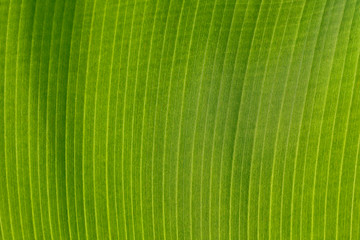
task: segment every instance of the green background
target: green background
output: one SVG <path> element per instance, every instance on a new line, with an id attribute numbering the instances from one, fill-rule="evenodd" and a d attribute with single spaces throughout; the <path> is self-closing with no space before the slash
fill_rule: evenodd
<path id="1" fill-rule="evenodd" d="M 0 239 L 159 239 L 360 239 L 360 183 L 359 172 L 360 96 L 359 58 L 360 48 L 360 0 L 65 0 L 0 0 Z"/>

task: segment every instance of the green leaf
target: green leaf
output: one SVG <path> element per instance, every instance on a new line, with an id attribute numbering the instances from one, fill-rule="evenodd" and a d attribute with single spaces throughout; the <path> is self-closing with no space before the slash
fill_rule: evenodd
<path id="1" fill-rule="evenodd" d="M 359 148 L 360 134 L 360 79 L 359 75 L 360 33 L 360 1 L 356 0 L 78 0 L 1 0 L 0 5 L 0 239 L 285 239 L 360 239 L 360 207 Z"/>

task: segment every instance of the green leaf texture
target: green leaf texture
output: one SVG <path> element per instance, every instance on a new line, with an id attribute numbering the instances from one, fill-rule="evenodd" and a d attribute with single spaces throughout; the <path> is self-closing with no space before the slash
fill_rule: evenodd
<path id="1" fill-rule="evenodd" d="M 360 122 L 360 0 L 75 0 L 0 0 L 0 239 L 132 239 L 189 239 L 194 240 L 223 239 L 360 239 L 360 164 L 359 160 Z"/>

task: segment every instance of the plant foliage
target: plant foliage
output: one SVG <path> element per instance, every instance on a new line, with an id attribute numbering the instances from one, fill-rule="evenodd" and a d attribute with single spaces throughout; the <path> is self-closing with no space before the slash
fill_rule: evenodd
<path id="1" fill-rule="evenodd" d="M 359 60 L 360 48 L 360 0 L 75 0 L 0 0 L 0 238 L 5 239 L 309 239 L 360 239 L 360 176 L 359 172 L 360 94 Z"/>

